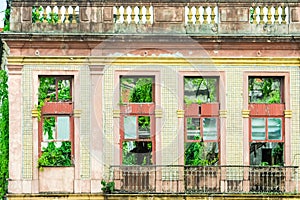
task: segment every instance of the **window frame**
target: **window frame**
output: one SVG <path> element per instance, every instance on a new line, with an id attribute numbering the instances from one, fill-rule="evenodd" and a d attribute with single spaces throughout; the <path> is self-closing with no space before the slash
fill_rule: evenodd
<path id="1" fill-rule="evenodd" d="M 184 143 L 194 143 L 198 142 L 211 143 L 216 142 L 218 146 L 219 151 L 218 154 L 218 160 L 217 164 L 221 162 L 220 158 L 221 156 L 221 142 L 220 138 L 221 136 L 220 125 L 221 127 L 220 115 L 219 110 L 220 112 L 220 102 L 221 104 L 220 97 L 221 97 L 220 92 L 220 83 L 221 75 L 206 75 L 198 76 L 200 75 L 183 74 L 182 77 L 183 77 L 182 82 L 183 80 L 183 94 L 184 116 Z M 190 104 L 192 105 L 187 105 L 185 102 L 185 82 L 184 84 L 185 78 L 216 78 L 216 85 L 215 83 L 216 91 L 216 101 L 210 102 L 200 103 L 202 104 L 194 103 Z M 216 140 L 204 140 L 204 136 L 203 119 L 205 119 L 206 118 L 214 118 L 216 119 L 217 131 L 217 136 Z M 187 131 L 187 119 L 189 118 L 196 118 L 200 120 L 200 137 L 202 137 L 198 140 L 192 140 L 188 139 Z M 191 107 L 189 109 L 189 106 L 193 106 Z M 199 112 L 197 111 L 199 108 Z M 185 163 L 185 159 L 184 157 L 184 161 Z"/>
<path id="2" fill-rule="evenodd" d="M 71 157 L 72 163 L 74 160 L 74 156 L 75 152 L 74 147 L 74 121 L 73 110 L 74 112 L 73 94 L 74 76 L 72 75 L 39 75 L 38 78 L 39 83 L 40 83 L 40 79 L 41 77 L 50 78 L 55 78 L 56 97 L 55 100 L 57 101 L 45 101 L 45 102 L 41 109 L 40 118 L 38 122 L 38 156 L 39 158 L 42 154 L 42 147 L 41 143 L 44 142 L 50 143 L 51 142 L 55 142 L 70 141 L 71 143 Z M 55 127 L 57 128 L 57 122 L 56 118 L 60 116 L 69 116 L 69 121 L 70 129 L 69 140 L 57 140 L 57 137 L 50 141 L 44 141 L 43 138 L 43 130 L 44 118 L 47 117 L 55 117 Z M 59 80 L 70 80 L 70 92 L 71 100 L 67 101 L 58 101 L 58 84 L 57 84 Z"/>
<path id="3" fill-rule="evenodd" d="M 128 78 L 152 78 L 152 102 L 144 102 L 140 103 L 136 102 L 123 102 L 119 104 L 120 112 L 120 119 L 119 123 L 120 125 L 119 132 L 120 136 L 119 139 L 120 155 L 119 153 L 120 159 L 120 164 L 124 163 L 123 162 L 123 143 L 131 141 L 136 142 L 151 142 L 152 144 L 151 159 L 152 157 L 152 165 L 156 164 L 156 154 L 155 156 L 156 148 L 156 137 L 155 132 L 156 128 L 155 109 L 156 101 L 155 94 L 156 82 L 155 84 L 156 75 L 127 75 L 119 74 L 118 79 L 119 77 L 119 99 L 121 100 L 122 99 L 121 95 L 121 78 L 125 77 Z M 137 133 L 137 138 L 135 139 L 126 139 L 125 136 L 124 118 L 128 116 L 133 116 L 137 117 L 137 121 L 139 116 L 149 116 L 150 118 L 150 138 L 143 139 L 138 137 L 138 122 L 136 127 Z"/>
<path id="4" fill-rule="evenodd" d="M 288 81 L 289 76 L 287 72 L 280 72 L 276 73 L 268 72 L 262 73 L 256 72 L 250 73 L 250 72 L 245 74 L 245 78 L 247 78 L 247 88 L 246 92 L 247 98 L 247 105 L 249 112 L 248 125 L 247 123 L 248 129 L 248 151 L 247 155 L 249 155 L 248 159 L 249 164 L 251 164 L 250 156 L 251 154 L 250 149 L 252 143 L 283 143 L 284 149 L 283 160 L 285 166 L 286 164 L 286 157 L 288 150 L 286 150 L 286 119 L 284 115 L 284 111 L 289 103 L 287 97 L 289 93 L 285 90 L 288 89 L 288 84 L 287 79 Z M 250 102 L 249 89 L 249 78 L 273 78 L 280 79 L 280 103 L 254 102 Z M 265 140 L 256 140 L 252 139 L 252 118 L 261 118 L 265 119 Z M 268 119 L 275 118 L 281 119 L 281 138 L 279 141 L 278 139 L 274 140 L 268 138 Z"/>

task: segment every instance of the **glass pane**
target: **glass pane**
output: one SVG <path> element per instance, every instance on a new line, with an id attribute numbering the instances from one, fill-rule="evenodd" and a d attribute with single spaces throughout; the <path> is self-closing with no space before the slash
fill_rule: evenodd
<path id="1" fill-rule="evenodd" d="M 152 102 L 152 94 L 153 78 L 149 77 L 131 77 L 121 76 L 120 81 L 120 97 L 121 103 L 129 103 L 127 102 L 134 103 L 145 103 Z"/>
<path id="2" fill-rule="evenodd" d="M 200 132 L 200 118 L 187 118 L 187 140 L 199 140 L 201 139 Z"/>
<path id="3" fill-rule="evenodd" d="M 71 84 L 70 80 L 58 80 L 58 101 L 70 101 L 72 99 L 71 96 Z"/>
<path id="4" fill-rule="evenodd" d="M 204 140 L 217 140 L 217 119 L 215 118 L 204 118 L 203 121 L 203 134 Z"/>
<path id="5" fill-rule="evenodd" d="M 137 137 L 137 121 L 135 116 L 125 116 L 124 119 L 124 135 L 125 139 L 136 139 Z"/>
<path id="6" fill-rule="evenodd" d="M 282 120 L 279 118 L 268 118 L 268 139 L 273 140 L 281 140 L 282 138 L 281 130 L 282 126 Z"/>
<path id="7" fill-rule="evenodd" d="M 70 118 L 67 116 L 59 116 L 61 117 L 57 117 L 57 139 L 60 140 L 69 140 L 70 136 Z"/>
<path id="8" fill-rule="evenodd" d="M 185 104 L 198 103 L 198 104 L 210 102 L 216 102 L 218 101 L 217 96 L 217 78 L 211 77 L 212 78 L 204 77 L 185 77 L 184 80 L 184 102 Z"/>
<path id="9" fill-rule="evenodd" d="M 150 116 L 139 116 L 138 119 L 138 130 L 139 138 L 142 139 L 146 139 L 150 138 Z"/>
<path id="10" fill-rule="evenodd" d="M 125 141 L 127 142 L 123 142 L 122 157 L 122 164 L 125 165 L 149 165 L 153 163 L 152 160 L 152 143 L 150 142 L 143 142 Z"/>
<path id="11" fill-rule="evenodd" d="M 55 139 L 55 117 L 44 117 L 43 124 L 43 139 L 44 141 L 51 140 Z"/>
<path id="12" fill-rule="evenodd" d="M 252 140 L 264 140 L 266 139 L 265 135 L 266 137 L 266 127 L 265 118 L 252 118 L 251 120 L 251 124 Z"/>

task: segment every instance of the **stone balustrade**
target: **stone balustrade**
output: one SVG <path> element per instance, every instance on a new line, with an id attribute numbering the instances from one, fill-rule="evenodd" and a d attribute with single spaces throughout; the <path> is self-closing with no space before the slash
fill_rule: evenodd
<path id="1" fill-rule="evenodd" d="M 193 0 L 184 1 L 180 0 L 173 1 L 163 0 L 150 1 L 150 0 L 115 2 L 111 0 L 101 1 L 92 0 L 88 1 L 71 1 L 67 0 L 53 1 L 55 0 L 48 1 L 16 0 L 12 2 L 11 27 L 10 31 L 15 32 L 53 32 L 76 33 L 104 33 L 108 34 L 117 33 L 129 33 L 136 34 L 145 33 L 168 32 L 206 35 L 225 34 L 299 34 L 300 24 L 300 4 L 296 0 L 278 1 L 260 1 L 256 3 L 248 0 L 221 0 L 217 3 L 212 1 L 202 0 L 197 1 Z"/>

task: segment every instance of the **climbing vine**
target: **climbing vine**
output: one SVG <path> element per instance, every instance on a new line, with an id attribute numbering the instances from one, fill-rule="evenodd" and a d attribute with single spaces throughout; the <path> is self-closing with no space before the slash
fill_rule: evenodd
<path id="1" fill-rule="evenodd" d="M 7 178 L 8 180 L 8 172 L 9 150 L 9 118 L 8 97 L 8 84 L 7 86 L 8 77 L 6 71 L 2 70 L 0 72 L 0 116 L 1 114 L 0 121 L 0 198 L 2 199 L 7 192 L 8 183 Z"/>

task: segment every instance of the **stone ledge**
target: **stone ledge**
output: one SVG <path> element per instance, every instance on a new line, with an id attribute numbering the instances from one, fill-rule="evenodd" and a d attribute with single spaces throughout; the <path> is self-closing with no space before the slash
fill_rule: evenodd
<path id="1" fill-rule="evenodd" d="M 300 195 L 289 195 L 285 194 L 281 195 L 261 194 L 105 194 L 107 195 L 101 194 L 8 194 L 8 200 L 33 200 L 58 199 L 56 200 L 62 199 L 66 200 L 67 199 L 71 200 L 75 199 L 86 200 L 121 200 L 125 199 L 136 200 L 147 200 L 151 199 L 160 200 L 198 200 L 203 199 L 220 200 L 220 199 L 224 200 L 228 199 L 229 200 L 244 200 L 253 199 L 251 200 L 258 199 L 281 200 L 296 199 L 300 199 Z"/>

